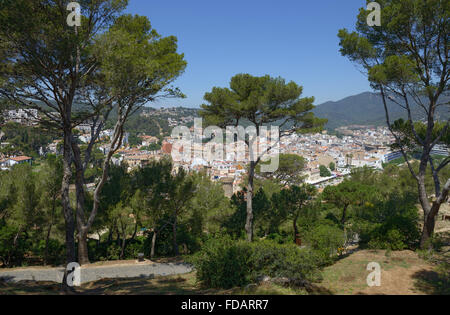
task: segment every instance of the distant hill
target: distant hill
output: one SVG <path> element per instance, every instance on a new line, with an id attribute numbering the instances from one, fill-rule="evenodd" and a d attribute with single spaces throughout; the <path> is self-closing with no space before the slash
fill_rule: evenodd
<path id="1" fill-rule="evenodd" d="M 386 126 L 385 112 L 381 96 L 376 93 L 366 92 L 360 94 L 348 97 L 336 102 L 327 102 L 317 106 L 313 111 L 317 117 L 323 118 L 327 118 L 329 121 L 326 127 L 329 131 L 342 126 L 351 125 L 365 125 Z M 400 118 L 407 118 L 406 111 L 390 100 L 388 104 L 392 122 Z M 439 107 L 437 115 L 440 120 L 445 120 L 449 118 L 449 105 Z M 420 120 L 425 117 L 423 109 L 415 104 L 412 110 L 414 120 Z M 450 97 L 440 97 L 439 103 L 450 102 Z"/>

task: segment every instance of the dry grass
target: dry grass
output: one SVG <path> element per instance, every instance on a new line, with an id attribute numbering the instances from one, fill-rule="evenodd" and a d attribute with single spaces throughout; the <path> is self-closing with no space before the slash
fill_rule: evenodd
<path id="1" fill-rule="evenodd" d="M 393 252 L 387 256 L 385 251 L 371 251 L 366 250 L 356 252 L 350 256 L 339 261 L 334 265 L 329 267 L 324 270 L 324 280 L 318 285 L 331 291 L 331 294 L 346 295 L 405 295 L 438 294 L 448 294 L 448 276 L 449 272 L 448 268 L 441 270 L 434 265 L 420 258 L 418 254 L 411 251 Z M 370 262 L 376 262 L 380 264 L 382 271 L 380 287 L 368 287 L 366 280 L 370 272 L 366 270 L 367 266 Z"/>

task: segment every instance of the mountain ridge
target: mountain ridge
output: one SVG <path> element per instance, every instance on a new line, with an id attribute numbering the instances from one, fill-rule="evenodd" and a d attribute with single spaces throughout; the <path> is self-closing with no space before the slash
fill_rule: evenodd
<path id="1" fill-rule="evenodd" d="M 386 121 L 385 112 L 381 96 L 377 93 L 367 92 L 362 93 L 350 96 L 337 101 L 329 101 L 316 106 L 313 111 L 316 116 L 321 118 L 325 118 L 329 119 L 326 129 L 333 130 L 340 127 L 350 125 L 365 125 L 386 126 Z M 407 114 L 405 110 L 389 99 L 388 106 L 391 122 L 401 118 L 407 119 Z M 412 105 L 412 113 L 414 120 L 421 120 L 425 117 L 424 110 L 417 105 Z M 445 120 L 450 117 L 448 107 L 440 106 L 436 112 L 438 120 Z M 444 103 L 449 101 L 450 97 L 442 96 L 439 103 Z"/>

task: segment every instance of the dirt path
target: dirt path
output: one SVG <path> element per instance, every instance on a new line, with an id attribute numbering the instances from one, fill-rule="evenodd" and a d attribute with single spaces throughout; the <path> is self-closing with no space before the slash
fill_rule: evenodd
<path id="1" fill-rule="evenodd" d="M 192 267 L 184 263 L 155 263 L 149 262 L 143 263 L 123 262 L 118 264 L 91 265 L 86 267 L 81 267 L 81 283 L 86 283 L 103 279 L 141 278 L 151 278 L 159 276 L 179 275 L 192 272 Z M 4 270 L 0 271 L 0 279 L 7 282 L 35 281 L 38 282 L 51 282 L 62 283 L 64 268 L 21 268 L 12 270 Z"/>

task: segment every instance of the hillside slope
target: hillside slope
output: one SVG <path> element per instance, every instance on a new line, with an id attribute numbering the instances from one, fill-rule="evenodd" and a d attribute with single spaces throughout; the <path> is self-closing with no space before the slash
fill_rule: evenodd
<path id="1" fill-rule="evenodd" d="M 367 125 L 386 126 L 385 112 L 381 96 L 375 93 L 366 92 L 357 95 L 351 96 L 335 102 L 327 102 L 317 106 L 314 110 L 315 115 L 319 117 L 329 119 L 327 129 L 334 129 L 342 126 L 351 125 Z M 388 101 L 388 105 L 390 112 L 392 122 L 400 118 L 406 119 L 407 115 L 406 111 L 392 101 Z M 449 118 L 449 104 L 440 107 L 437 112 L 438 119 L 444 120 Z M 418 106 L 413 106 L 412 110 L 414 119 L 419 120 L 424 118 L 424 112 L 422 108 Z M 440 103 L 449 102 L 450 97 L 441 97 Z"/>

